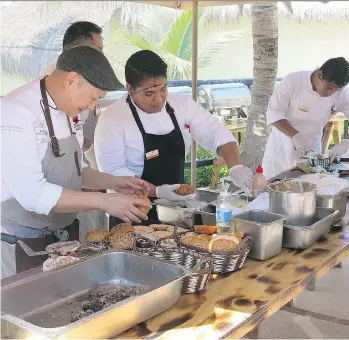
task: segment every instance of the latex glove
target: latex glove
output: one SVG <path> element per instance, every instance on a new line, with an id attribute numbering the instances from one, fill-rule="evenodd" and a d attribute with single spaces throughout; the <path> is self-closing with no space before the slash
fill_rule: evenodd
<path id="1" fill-rule="evenodd" d="M 230 177 L 234 184 L 249 194 L 251 193 L 253 174 L 251 170 L 249 168 L 242 165 L 238 165 L 234 166 L 229 169 L 229 173 Z"/>
<path id="2" fill-rule="evenodd" d="M 158 198 L 165 199 L 171 201 L 185 201 L 193 199 L 196 197 L 196 194 L 190 194 L 185 196 L 177 195 L 174 191 L 178 189 L 180 186 L 180 184 L 175 184 L 173 185 L 166 185 L 158 186 L 156 189 L 156 194 Z"/>
<path id="3" fill-rule="evenodd" d="M 299 156 L 299 157 L 306 156 L 307 153 L 311 151 L 312 148 L 309 141 L 305 136 L 300 133 L 297 133 L 293 138 L 294 147 L 297 152 Z"/>
<path id="4" fill-rule="evenodd" d="M 339 157 L 339 158 L 348 151 L 349 147 L 349 140 L 345 139 L 343 139 L 340 143 L 336 145 L 328 151 L 328 155 L 330 158 L 330 162 L 332 163 L 333 161 Z"/>

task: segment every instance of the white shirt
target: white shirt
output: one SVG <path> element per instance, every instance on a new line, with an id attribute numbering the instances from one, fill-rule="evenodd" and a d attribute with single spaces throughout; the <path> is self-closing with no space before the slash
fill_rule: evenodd
<path id="1" fill-rule="evenodd" d="M 48 214 L 56 204 L 61 195 L 63 188 L 57 185 L 47 182 L 42 171 L 42 161 L 50 144 L 49 134 L 43 111 L 40 103 L 41 99 L 40 84 L 39 80 L 34 81 L 14 90 L 1 99 L 1 202 L 14 198 L 28 211 L 33 211 L 39 214 Z M 55 104 L 48 93 L 48 98 L 54 131 L 58 140 L 69 137 L 71 133 L 67 121 L 67 115 L 55 109 Z M 76 132 L 76 136 L 81 147 L 83 142 L 83 135 L 81 126 L 75 126 L 70 118 L 72 130 Z M 81 168 L 87 167 L 81 158 Z"/>
<path id="2" fill-rule="evenodd" d="M 95 133 L 95 153 L 99 170 L 117 176 L 136 176 L 141 177 L 144 166 L 144 145 L 142 136 L 130 110 L 129 106 L 126 102 L 126 95 L 107 108 L 99 118 Z M 191 144 L 191 137 L 203 147 L 216 153 L 218 147 L 230 142 L 236 142 L 232 133 L 216 118 L 189 97 L 173 93 L 169 93 L 167 99 L 168 102 L 174 110 L 176 118 L 184 139 L 185 147 L 185 153 L 188 154 Z M 162 135 L 170 133 L 174 128 L 173 124 L 164 106 L 162 112 L 149 114 L 137 108 L 138 114 L 145 130 L 145 132 L 157 135 Z"/>
<path id="3" fill-rule="evenodd" d="M 315 145 L 326 123 L 332 118 L 331 109 L 336 107 L 338 111 L 344 113 L 348 119 L 349 115 L 349 87 L 336 92 L 329 97 L 322 97 L 313 89 L 310 78 L 313 71 L 302 71 L 289 74 L 285 77 L 276 88 L 270 99 L 267 112 L 267 124 L 270 125 L 280 120 L 285 119 L 297 130 L 309 139 L 309 143 Z M 280 173 L 293 167 L 299 160 L 293 144 L 293 140 L 284 134 L 273 126 L 269 136 L 263 160 L 264 175 L 269 179 Z"/>

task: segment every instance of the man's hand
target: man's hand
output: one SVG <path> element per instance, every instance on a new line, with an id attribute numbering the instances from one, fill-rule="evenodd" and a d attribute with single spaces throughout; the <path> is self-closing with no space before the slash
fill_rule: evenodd
<path id="1" fill-rule="evenodd" d="M 116 175 L 113 180 L 112 187 L 110 188 L 119 193 L 131 195 L 132 194 L 142 193 L 146 195 L 148 195 L 150 188 L 149 184 L 145 181 L 136 177 L 126 176 L 120 176 L 116 177 Z"/>
<path id="2" fill-rule="evenodd" d="M 345 139 L 343 139 L 340 143 L 336 145 L 328 151 L 328 154 L 330 158 L 330 162 L 332 163 L 335 159 L 339 158 L 348 151 L 349 147 L 349 140 Z"/>
<path id="3" fill-rule="evenodd" d="M 306 156 L 307 153 L 311 151 L 312 147 L 310 144 L 309 140 L 303 134 L 299 133 L 297 133 L 293 138 L 294 147 L 297 152 L 299 156 L 299 157 Z"/>
<path id="4" fill-rule="evenodd" d="M 104 207 L 104 211 L 112 216 L 118 217 L 127 223 L 133 223 L 131 222 L 139 223 L 143 220 L 148 220 L 147 216 L 138 208 L 146 207 L 149 208 L 149 204 L 143 200 L 134 197 L 129 195 L 117 194 L 105 194 L 105 201 L 103 205 Z"/>
<path id="5" fill-rule="evenodd" d="M 177 184 L 173 185 L 166 185 L 158 186 L 156 189 L 156 194 L 158 198 L 165 199 L 171 201 L 187 201 L 195 198 L 197 194 L 191 194 L 184 196 L 179 195 L 174 192 L 176 190 L 180 187 L 180 184 Z"/>
<path id="6" fill-rule="evenodd" d="M 234 184 L 244 190 L 244 192 L 249 194 L 251 191 L 252 186 L 253 174 L 251 170 L 249 168 L 242 165 L 238 165 L 231 167 L 229 170 L 230 177 Z"/>

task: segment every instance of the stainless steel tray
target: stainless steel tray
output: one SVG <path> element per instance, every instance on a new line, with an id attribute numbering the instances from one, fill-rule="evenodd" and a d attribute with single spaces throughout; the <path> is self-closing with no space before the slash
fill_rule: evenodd
<path id="1" fill-rule="evenodd" d="M 295 249 L 306 249 L 317 241 L 320 237 L 325 235 L 330 231 L 331 227 L 339 212 L 338 210 L 334 211 L 334 209 L 317 207 L 316 212 L 316 219 L 311 225 L 307 226 L 293 226 L 285 224 L 283 234 L 283 247 Z"/>
<path id="2" fill-rule="evenodd" d="M 287 219 L 285 216 L 264 211 L 258 210 L 251 210 L 236 215 L 232 217 L 232 223 L 236 232 L 242 232 L 253 238 L 253 244 L 248 256 L 254 259 L 265 260 L 277 255 L 281 252 L 282 248 L 283 228 L 284 221 Z"/>
<path id="3" fill-rule="evenodd" d="M 347 192 L 348 191 L 344 190 L 335 195 L 317 195 L 316 199 L 316 203 L 318 207 L 329 208 L 340 211 L 339 212 L 338 214 L 335 218 L 333 222 L 334 223 L 338 222 L 340 220 L 344 217 L 346 213 L 347 197 Z"/>
<path id="4" fill-rule="evenodd" d="M 1 292 L 1 339 L 10 339 L 28 338 L 37 339 L 78 339 L 86 338 L 93 339 L 110 338 L 170 308 L 179 300 L 181 292 L 181 279 L 190 272 L 184 268 L 143 255 L 124 251 L 109 251 L 71 265 L 67 267 L 39 274 L 2 287 Z M 88 291 L 93 285 L 103 283 L 118 283 L 145 287 L 147 292 L 138 296 L 131 297 L 75 322 L 70 323 L 69 302 L 74 296 L 78 296 Z"/>

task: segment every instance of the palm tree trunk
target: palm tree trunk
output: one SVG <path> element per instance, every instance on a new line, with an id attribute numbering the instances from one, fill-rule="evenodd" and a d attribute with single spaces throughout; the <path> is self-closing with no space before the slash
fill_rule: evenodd
<path id="1" fill-rule="evenodd" d="M 276 3 L 263 3 L 252 5 L 252 23 L 253 45 L 253 57 L 254 61 L 253 74 L 254 79 L 251 96 L 251 106 L 249 107 L 247 123 L 246 136 L 243 146 L 243 151 L 241 155 L 242 163 L 250 168 L 254 171 L 258 165 L 262 163 L 263 157 L 268 136 L 268 129 L 266 123 L 266 114 L 268 103 L 274 89 L 278 65 L 278 12 Z"/>

